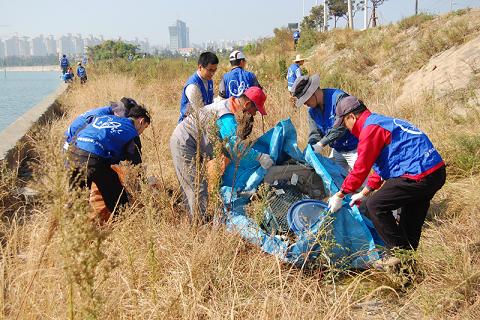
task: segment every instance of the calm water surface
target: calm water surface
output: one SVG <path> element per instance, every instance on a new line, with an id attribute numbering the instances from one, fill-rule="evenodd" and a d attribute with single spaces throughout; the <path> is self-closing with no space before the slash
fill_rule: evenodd
<path id="1" fill-rule="evenodd" d="M 7 72 L 6 75 L 2 69 L 0 75 L 0 132 L 27 111 L 41 101 L 47 96 L 55 91 L 61 82 L 60 76 L 60 72 Z"/>

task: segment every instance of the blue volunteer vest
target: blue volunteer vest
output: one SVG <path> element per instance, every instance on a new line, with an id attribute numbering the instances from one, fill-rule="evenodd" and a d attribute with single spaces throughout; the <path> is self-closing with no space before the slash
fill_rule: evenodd
<path id="1" fill-rule="evenodd" d="M 295 63 L 291 65 L 290 66 L 288 69 L 287 76 L 288 86 L 289 88 L 292 87 L 297 77 L 296 74 L 297 69 L 299 69 L 300 68 L 298 64 Z"/>
<path id="2" fill-rule="evenodd" d="M 67 58 L 62 58 L 61 61 L 61 67 L 68 67 L 69 63 Z"/>
<path id="3" fill-rule="evenodd" d="M 309 108 L 308 112 L 323 135 L 324 137 L 333 128 L 336 112 L 336 107 L 339 100 L 348 94 L 339 89 L 332 88 L 323 89 L 324 98 L 324 107 L 323 112 L 318 108 Z M 356 149 L 358 144 L 358 139 L 347 130 L 344 135 L 329 145 L 331 147 L 340 152 L 352 151 Z"/>
<path id="4" fill-rule="evenodd" d="M 139 135 L 131 119 L 119 117 L 113 115 L 97 117 L 81 131 L 77 135 L 75 143 L 77 148 L 78 148 L 96 155 L 109 161 L 112 163 L 117 163 L 124 158 L 124 149 L 128 142 L 129 142 Z"/>
<path id="5" fill-rule="evenodd" d="M 77 75 L 80 77 L 84 77 L 86 75 L 86 71 L 84 67 L 81 67 L 77 68 Z"/>
<path id="6" fill-rule="evenodd" d="M 293 33 L 293 37 L 296 41 L 297 40 L 300 38 L 300 32 L 296 31 Z"/>
<path id="7" fill-rule="evenodd" d="M 418 175 L 432 168 L 443 161 L 440 155 L 426 135 L 412 124 L 404 120 L 392 118 L 377 114 L 372 113 L 365 121 L 363 128 L 369 125 L 378 125 L 391 133 L 391 143 L 384 147 L 374 164 L 373 168 L 384 180 L 402 176 L 406 174 L 413 175 Z"/>
<path id="8" fill-rule="evenodd" d="M 180 114 L 178 122 L 179 124 L 186 117 L 187 109 L 187 105 L 189 101 L 185 93 L 186 87 L 191 84 L 196 85 L 201 90 L 203 102 L 204 106 L 212 103 L 214 94 L 213 89 L 213 81 L 208 79 L 208 91 L 206 90 L 202 80 L 199 75 L 195 72 L 187 81 L 183 88 L 181 101 L 180 108 Z"/>
<path id="9" fill-rule="evenodd" d="M 105 107 L 96 108 L 88 111 L 82 114 L 75 119 L 67 129 L 65 133 L 67 143 L 70 143 L 75 135 L 80 130 L 90 123 L 96 117 L 107 115 L 113 115 L 113 112 L 110 106 L 103 106 Z"/>
<path id="10" fill-rule="evenodd" d="M 225 98 L 229 98 L 231 96 L 240 97 L 246 89 L 254 85 L 255 76 L 252 72 L 246 71 L 239 67 L 234 67 L 230 72 L 226 73 L 223 77 L 223 81 L 226 89 Z"/>

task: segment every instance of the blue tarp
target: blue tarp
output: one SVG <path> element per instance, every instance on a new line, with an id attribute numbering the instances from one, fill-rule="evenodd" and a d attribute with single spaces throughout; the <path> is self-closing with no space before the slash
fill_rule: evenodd
<path id="1" fill-rule="evenodd" d="M 264 251 L 277 257 L 283 261 L 292 263 L 300 266 L 314 260 L 322 250 L 318 237 L 319 230 L 323 227 L 319 223 L 313 225 L 311 229 L 297 234 L 297 241 L 293 242 L 279 236 L 267 234 L 255 221 L 247 216 L 245 210 L 247 205 L 250 201 L 250 196 L 263 181 L 266 172 L 257 161 L 249 160 L 241 160 L 237 165 L 233 162 L 228 165 L 223 176 L 221 191 L 224 204 L 224 220 L 228 230 L 239 233 L 246 240 L 259 246 Z M 367 266 L 371 262 L 379 258 L 378 246 L 382 244 L 370 221 L 360 213 L 356 206 L 352 207 L 348 205 L 349 199 L 346 199 L 341 210 L 331 215 L 332 219 L 331 227 L 335 245 L 327 250 L 332 263 L 341 263 L 347 267 L 362 268 Z M 280 122 L 256 141 L 252 148 L 270 155 L 276 164 L 281 164 L 285 161 L 291 159 L 310 165 L 322 179 L 326 193 L 332 195 L 338 191 L 346 175 L 345 169 L 335 164 L 332 160 L 316 154 L 309 145 L 303 153 L 298 147 L 296 131 L 291 121 L 287 119 Z"/>

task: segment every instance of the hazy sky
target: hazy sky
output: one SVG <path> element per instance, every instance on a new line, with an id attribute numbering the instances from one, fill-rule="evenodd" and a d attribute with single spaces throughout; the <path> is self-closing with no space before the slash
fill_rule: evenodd
<path id="1" fill-rule="evenodd" d="M 306 14 L 316 2 L 322 4 L 324 0 L 241 0 L 236 2 L 221 0 L 178 0 L 174 1 L 156 0 L 82 0 L 78 1 L 56 0 L 0 0 L 0 37 L 4 38 L 16 34 L 30 36 L 53 34 L 57 36 L 68 33 L 103 35 L 107 38 L 148 38 L 151 44 L 168 44 L 168 27 L 177 19 L 185 21 L 190 29 L 190 42 L 197 43 L 209 40 L 229 39 L 234 40 L 249 39 L 272 35 L 272 30 L 276 27 L 285 26 L 289 22 L 295 22 L 301 19 L 304 1 Z M 398 20 L 414 13 L 415 0 L 387 0 L 379 9 L 379 22 L 383 24 Z M 451 0 L 419 0 L 420 12 L 440 13 L 449 11 Z M 480 0 L 454 0 L 454 9 L 469 7 L 480 7 Z M 359 12 L 355 19 L 355 27 L 362 27 L 363 13 Z"/>

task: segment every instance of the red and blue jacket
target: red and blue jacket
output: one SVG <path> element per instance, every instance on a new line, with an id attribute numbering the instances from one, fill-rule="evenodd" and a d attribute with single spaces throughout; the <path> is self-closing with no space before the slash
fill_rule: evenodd
<path id="1" fill-rule="evenodd" d="M 367 185 L 372 190 L 379 189 L 385 179 L 403 177 L 418 181 L 445 165 L 442 158 L 429 139 L 426 134 L 407 121 L 372 113 L 366 109 L 357 120 L 351 133 L 359 139 L 357 151 L 358 157 L 352 170 L 344 181 L 341 189 L 343 193 L 351 193 L 356 191 L 363 183 L 373 167 L 374 172 L 369 177 Z"/>

